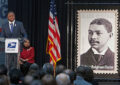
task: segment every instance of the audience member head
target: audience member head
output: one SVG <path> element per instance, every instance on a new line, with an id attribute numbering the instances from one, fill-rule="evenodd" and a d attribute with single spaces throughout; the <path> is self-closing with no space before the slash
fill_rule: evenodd
<path id="1" fill-rule="evenodd" d="M 20 80 L 20 79 L 22 76 L 22 75 L 21 71 L 15 68 L 13 69 L 11 69 L 9 73 L 10 81 L 12 84 L 18 84 Z"/>
<path id="2" fill-rule="evenodd" d="M 93 71 L 91 67 L 85 67 L 85 75 L 84 79 L 89 82 L 92 82 L 94 77 Z"/>
<path id="3" fill-rule="evenodd" d="M 68 75 L 64 73 L 61 73 L 57 75 L 56 78 L 57 85 L 70 85 L 70 79 Z"/>
<path id="4" fill-rule="evenodd" d="M 31 63 L 29 70 L 33 70 L 38 71 L 39 69 L 39 68 L 38 64 L 34 63 L 32 65 Z"/>
<path id="5" fill-rule="evenodd" d="M 0 75 L 0 85 L 10 85 L 10 82 L 7 76 L 5 75 Z"/>
<path id="6" fill-rule="evenodd" d="M 66 69 L 64 65 L 58 65 L 56 68 L 56 75 L 60 73 L 61 73 Z"/>
<path id="7" fill-rule="evenodd" d="M 44 70 L 46 74 L 50 74 L 53 75 L 54 73 L 53 65 L 49 63 L 45 63 L 43 66 L 43 70 Z"/>
<path id="8" fill-rule="evenodd" d="M 86 73 L 85 68 L 84 66 L 79 66 L 76 70 L 77 77 L 78 76 L 80 76 L 84 78 Z"/>
<path id="9" fill-rule="evenodd" d="M 0 75 L 7 75 L 7 67 L 3 64 L 1 64 L 0 67 Z"/>
<path id="10" fill-rule="evenodd" d="M 65 72 L 68 76 L 69 75 L 71 82 L 72 84 L 73 82 L 76 78 L 76 74 L 73 70 L 69 69 L 65 69 L 67 70 L 64 70 L 64 74 Z"/>
<path id="11" fill-rule="evenodd" d="M 33 76 L 27 75 L 26 75 L 24 79 L 24 85 L 30 85 L 34 79 Z"/>
<path id="12" fill-rule="evenodd" d="M 39 70 L 39 76 L 41 80 L 42 78 L 45 74 L 44 70 L 42 69 Z"/>
<path id="13" fill-rule="evenodd" d="M 46 74 L 42 79 L 43 85 L 57 85 L 55 80 L 53 76 L 49 74 Z"/>
<path id="14" fill-rule="evenodd" d="M 33 80 L 30 85 L 43 85 L 40 80 Z"/>
<path id="15" fill-rule="evenodd" d="M 27 75 L 29 75 L 33 77 L 35 79 L 40 79 L 39 70 L 38 71 L 34 70 L 29 70 Z"/>

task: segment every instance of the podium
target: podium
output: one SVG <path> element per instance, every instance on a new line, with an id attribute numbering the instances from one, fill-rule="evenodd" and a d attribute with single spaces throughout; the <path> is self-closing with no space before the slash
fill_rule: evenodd
<path id="1" fill-rule="evenodd" d="M 19 68 L 18 59 L 18 58 L 20 55 L 20 49 L 21 45 L 20 44 L 22 41 L 22 39 L 18 38 L 0 38 L 0 64 L 5 64 L 7 67 L 9 71 L 12 66 L 16 68 Z"/>

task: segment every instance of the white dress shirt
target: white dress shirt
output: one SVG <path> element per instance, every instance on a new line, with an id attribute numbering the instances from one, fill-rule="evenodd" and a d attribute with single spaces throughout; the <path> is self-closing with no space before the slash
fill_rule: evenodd
<path id="1" fill-rule="evenodd" d="M 11 31 L 11 24 L 12 22 L 14 27 L 15 25 L 15 19 L 13 22 L 9 21 L 9 27 Z"/>
<path id="2" fill-rule="evenodd" d="M 109 49 L 107 48 L 103 50 L 103 51 L 99 53 L 96 49 L 92 48 L 92 50 L 94 54 L 105 55 L 106 51 Z"/>

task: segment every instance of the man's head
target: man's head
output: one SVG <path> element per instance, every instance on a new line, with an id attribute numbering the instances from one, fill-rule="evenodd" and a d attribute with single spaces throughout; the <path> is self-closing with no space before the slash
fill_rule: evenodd
<path id="1" fill-rule="evenodd" d="M 84 66 L 79 66 L 76 70 L 76 75 L 79 76 L 83 77 L 84 79 L 85 76 L 85 71 L 86 73 L 85 69 L 86 70 Z"/>
<path id="2" fill-rule="evenodd" d="M 90 24 L 89 30 L 88 33 L 88 39 L 91 46 L 93 48 L 100 52 L 101 51 L 102 51 L 107 47 L 107 43 L 110 38 L 111 38 L 113 34 L 112 33 L 112 26 L 111 22 L 108 21 L 108 20 L 101 18 L 97 18 L 99 19 L 94 19 Z"/>
<path id="3" fill-rule="evenodd" d="M 58 65 L 56 68 L 56 75 L 63 72 L 66 68 L 64 65 Z"/>
<path id="4" fill-rule="evenodd" d="M 84 79 L 89 82 L 92 82 L 94 78 L 94 76 L 93 69 L 90 67 L 85 67 L 85 75 Z"/>
<path id="5" fill-rule="evenodd" d="M 69 69 L 66 69 L 66 71 L 65 69 L 63 73 L 67 74 L 68 75 L 69 75 L 71 83 L 73 83 L 73 82 L 76 78 L 76 74 L 73 70 Z"/>
<path id="6" fill-rule="evenodd" d="M 0 75 L 0 85 L 10 85 L 10 82 L 8 76 L 4 75 Z"/>
<path id="7" fill-rule="evenodd" d="M 24 78 L 24 84 L 26 85 L 30 85 L 34 79 L 33 76 L 29 75 L 26 75 Z"/>
<path id="8" fill-rule="evenodd" d="M 45 74 L 49 74 L 53 75 L 54 73 L 53 65 L 49 63 L 45 63 L 43 66 L 43 71 L 44 69 Z"/>
<path id="9" fill-rule="evenodd" d="M 20 80 L 20 79 L 22 76 L 22 74 L 20 70 L 15 68 L 14 68 L 12 69 L 11 69 L 9 73 L 10 81 L 10 82 L 14 84 L 18 84 Z"/>
<path id="10" fill-rule="evenodd" d="M 31 63 L 29 70 L 33 70 L 38 71 L 39 69 L 39 68 L 38 64 L 34 63 L 32 65 Z"/>
<path id="11" fill-rule="evenodd" d="M 57 85 L 70 85 L 70 79 L 68 75 L 64 73 L 61 73 L 57 75 L 56 78 Z"/>
<path id="12" fill-rule="evenodd" d="M 12 11 L 8 12 L 8 13 L 7 17 L 10 22 L 13 22 L 15 19 L 15 13 Z"/>
<path id="13" fill-rule="evenodd" d="M 43 83 L 43 85 L 57 85 L 57 84 L 54 77 L 50 74 L 47 74 L 41 79 Z"/>

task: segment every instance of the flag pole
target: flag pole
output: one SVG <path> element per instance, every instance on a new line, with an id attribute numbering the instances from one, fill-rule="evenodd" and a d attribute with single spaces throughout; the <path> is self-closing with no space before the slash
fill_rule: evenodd
<path id="1" fill-rule="evenodd" d="M 54 78 L 56 75 L 56 64 L 54 64 Z"/>

